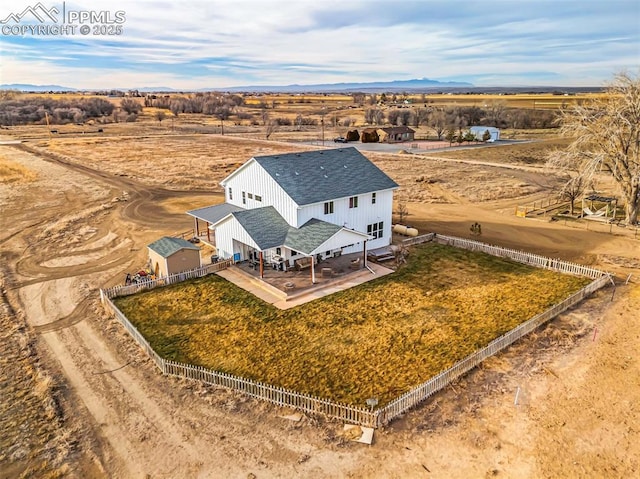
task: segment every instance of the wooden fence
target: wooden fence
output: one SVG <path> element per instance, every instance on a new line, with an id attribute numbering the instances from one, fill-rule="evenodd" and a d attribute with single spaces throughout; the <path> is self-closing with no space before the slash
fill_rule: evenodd
<path id="1" fill-rule="evenodd" d="M 480 251 L 495 256 L 508 258 L 515 261 L 533 266 L 556 271 L 563 273 L 583 276 L 595 279 L 607 275 L 604 271 L 578 264 L 557 259 L 552 259 L 539 255 L 487 244 L 477 241 L 444 235 L 436 234 L 434 239 L 439 243 L 473 251 Z"/>
<path id="2" fill-rule="evenodd" d="M 295 408 L 312 414 L 319 413 L 358 425 L 377 428 L 383 426 L 414 407 L 462 376 L 488 358 L 501 351 L 516 341 L 557 316 L 612 281 L 611 275 L 597 269 L 523 252 L 490 245 L 476 241 L 431 233 L 406 240 L 402 243 L 409 245 L 433 241 L 475 251 L 480 251 L 497 256 L 504 257 L 530 265 L 593 278 L 592 282 L 566 299 L 518 326 L 424 383 L 403 394 L 383 407 L 375 410 L 339 403 L 260 382 L 205 368 L 166 360 L 158 355 L 144 337 L 115 305 L 110 298 L 136 293 L 142 289 L 161 286 L 202 276 L 225 268 L 232 264 L 231 260 L 206 266 L 193 271 L 155 280 L 144 285 L 121 286 L 100 291 L 101 300 L 105 306 L 125 328 L 165 375 L 196 380 L 206 384 L 223 386 L 277 405 Z"/>
<path id="3" fill-rule="evenodd" d="M 384 425 L 417 405 L 445 387 L 478 365 L 486 359 L 494 355 L 537 328 L 578 303 L 583 299 L 609 283 L 610 279 L 608 274 L 595 280 L 585 287 L 563 301 L 515 328 L 496 339 L 483 348 L 470 355 L 428 381 L 405 393 L 382 408 L 375 411 L 379 413 L 377 427 Z"/>
<path id="4" fill-rule="evenodd" d="M 101 289 L 101 299 L 106 308 L 112 312 L 116 318 L 139 344 L 150 357 L 156 365 L 165 375 L 201 381 L 206 384 L 223 386 L 243 393 L 255 398 L 267 401 L 273 404 L 295 408 L 310 413 L 318 413 L 368 427 L 375 427 L 378 423 L 378 413 L 365 408 L 339 403 L 241 377 L 200 367 L 167 360 L 159 356 L 152 348 L 144 337 Z"/>
<path id="5" fill-rule="evenodd" d="M 102 294 L 110 298 L 129 295 L 145 290 L 176 283 L 191 279 L 202 277 L 225 269 L 234 263 L 233 259 L 229 259 L 220 261 L 216 263 L 209 264 L 196 269 L 174 274 L 169 276 L 146 280 L 142 282 L 128 285 L 121 285 L 101 290 Z"/>

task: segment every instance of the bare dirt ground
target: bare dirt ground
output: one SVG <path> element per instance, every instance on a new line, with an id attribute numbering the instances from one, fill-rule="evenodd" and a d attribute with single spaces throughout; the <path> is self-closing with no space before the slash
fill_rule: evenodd
<path id="1" fill-rule="evenodd" d="M 53 398 L 60 407 L 42 410 L 56 418 L 43 441 L 30 438 L 40 432 L 13 424 L 12 434 L 27 453 L 12 456 L 0 455 L 0 477 L 16 477 L 46 460 L 39 475 L 79 477 L 435 477 L 635 477 L 640 469 L 640 345 L 638 263 L 640 242 L 629 235 L 613 235 L 567 228 L 563 224 L 524 220 L 513 216 L 513 206 L 526 195 L 542 194 L 552 180 L 543 170 L 513 169 L 389 155 L 371 157 L 403 186 L 424 196 L 407 195 L 411 222 L 422 230 L 468 236 L 470 222 L 482 222 L 482 240 L 613 269 L 624 280 L 632 272 L 632 282 L 602 292 L 524 340 L 377 434 L 372 447 L 346 441 L 341 435 L 342 424 L 309 417 L 296 424 L 278 417 L 279 409 L 218 388 L 210 388 L 162 377 L 117 322 L 102 312 L 96 289 L 123 281 L 124 273 L 144 264 L 146 245 L 161 235 L 188 230 L 193 224 L 181 210 L 220 200 L 210 189 L 225 173 L 211 164 L 246 160 L 258 151 L 280 151 L 281 143 L 243 142 L 245 158 L 226 156 L 225 143 L 211 142 L 210 150 L 196 161 L 181 151 L 192 143 L 176 143 L 176 151 L 165 151 L 162 142 L 152 155 L 153 142 L 139 147 L 150 151 L 132 161 L 108 144 L 84 145 L 30 143 L 26 146 L 0 145 L 4 160 L 33 173 L 29 181 L 0 182 L 0 256 L 6 293 L 3 297 L 2 374 L 25 378 L 21 387 L 2 382 L 2 403 L 20 401 L 29 388 L 30 363 L 15 365 L 5 359 L 14 340 L 6 325 L 21 328 L 35 338 L 28 357 L 49 379 L 35 403 Z M 484 182 L 491 193 L 480 199 Z"/>

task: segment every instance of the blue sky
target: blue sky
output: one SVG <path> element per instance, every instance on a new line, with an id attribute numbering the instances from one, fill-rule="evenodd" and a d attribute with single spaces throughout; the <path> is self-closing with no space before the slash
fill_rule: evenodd
<path id="1" fill-rule="evenodd" d="M 479 86 L 601 86 L 616 73 L 624 69 L 636 74 L 640 67 L 640 0 L 492 0 L 431 0 L 415 1 L 373 0 L 258 0 L 170 1 L 74 0 L 64 2 L 64 12 L 109 12 L 113 19 L 117 10 L 125 13 L 120 35 L 35 35 L 3 31 L 0 35 L 0 83 L 56 84 L 79 88 L 171 87 L 178 89 L 217 88 L 245 85 L 278 85 L 403 80 L 423 77 L 444 81 L 467 81 Z M 0 5 L 0 21 L 39 3 L 35 1 L 14 0 Z M 0 28 L 40 23 L 29 13 L 17 23 L 12 18 Z M 40 0 L 44 8 L 63 10 L 63 1 Z M 92 29 L 105 23 L 84 23 Z"/>

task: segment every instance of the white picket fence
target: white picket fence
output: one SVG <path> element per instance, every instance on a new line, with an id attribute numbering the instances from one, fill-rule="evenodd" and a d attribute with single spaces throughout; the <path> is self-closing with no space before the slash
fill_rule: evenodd
<path id="1" fill-rule="evenodd" d="M 377 410 L 379 414 L 377 427 L 384 425 L 422 402 L 454 381 L 478 365 L 486 359 L 496 354 L 542 325 L 581 301 L 594 292 L 608 284 L 611 280 L 608 274 L 597 279 L 560 303 L 555 305 L 549 309 L 525 322 L 496 339 L 483 348 L 468 356 L 451 367 L 424 383 L 405 393 L 382 408 Z"/>
<path id="2" fill-rule="evenodd" d="M 536 267 L 553 270 L 562 273 L 583 276 L 595 279 L 607 274 L 603 271 L 593 268 L 575 263 L 565 261 L 558 259 L 554 259 L 535 254 L 488 244 L 473 240 L 433 233 L 427 234 L 403 240 L 402 245 L 409 246 L 434 241 L 438 243 L 452 246 L 463 249 L 482 252 L 499 257 L 508 258 L 514 261 Z"/>
<path id="3" fill-rule="evenodd" d="M 375 410 L 339 403 L 237 376 L 200 367 L 167 360 L 158 355 L 143 336 L 110 299 L 115 297 L 133 294 L 139 291 L 202 276 L 228 267 L 233 261 L 229 260 L 203 267 L 193 271 L 155 280 L 143 285 L 122 286 L 100 290 L 101 300 L 105 306 L 126 329 L 165 375 L 190 379 L 213 385 L 218 385 L 242 392 L 252 397 L 278 405 L 294 408 L 308 413 L 321 414 L 362 426 L 378 428 L 411 409 L 448 385 L 485 360 L 512 344 L 519 339 L 573 306 L 594 292 L 612 282 L 612 276 L 608 273 L 589 267 L 533 254 L 490 245 L 475 241 L 432 233 L 405 240 L 406 245 L 421 243 L 434 240 L 440 243 L 502 257 L 534 266 L 593 278 L 592 282 L 560 303 L 523 323 L 424 383 L 403 394 L 383 407 Z"/>
<path id="4" fill-rule="evenodd" d="M 211 385 L 217 385 L 236 390 L 255 398 L 267 401 L 273 404 L 290 407 L 313 414 L 324 414 L 331 417 L 368 427 L 376 427 L 378 414 L 374 411 L 355 406 L 343 404 L 245 378 L 221 372 L 215 371 L 199 366 L 195 366 L 164 359 L 156 353 L 143 336 L 101 289 L 101 299 L 106 308 L 112 312 L 116 318 L 139 344 L 150 357 L 163 374 L 171 376 L 195 380 Z"/>
<path id="5" fill-rule="evenodd" d="M 111 298 L 130 295 L 146 290 L 181 282 L 189 279 L 193 279 L 205 276 L 225 269 L 234 264 L 233 259 L 229 259 L 220 261 L 216 263 L 209 264 L 192 270 L 174 274 L 169 276 L 146 280 L 142 282 L 128 285 L 121 285 L 101 290 L 107 297 Z"/>

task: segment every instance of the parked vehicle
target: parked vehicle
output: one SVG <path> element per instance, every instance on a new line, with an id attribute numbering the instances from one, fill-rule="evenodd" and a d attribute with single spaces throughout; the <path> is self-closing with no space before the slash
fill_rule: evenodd
<path id="1" fill-rule="evenodd" d="M 346 143 L 349 141 L 344 137 L 340 136 L 333 139 L 334 143 Z"/>

